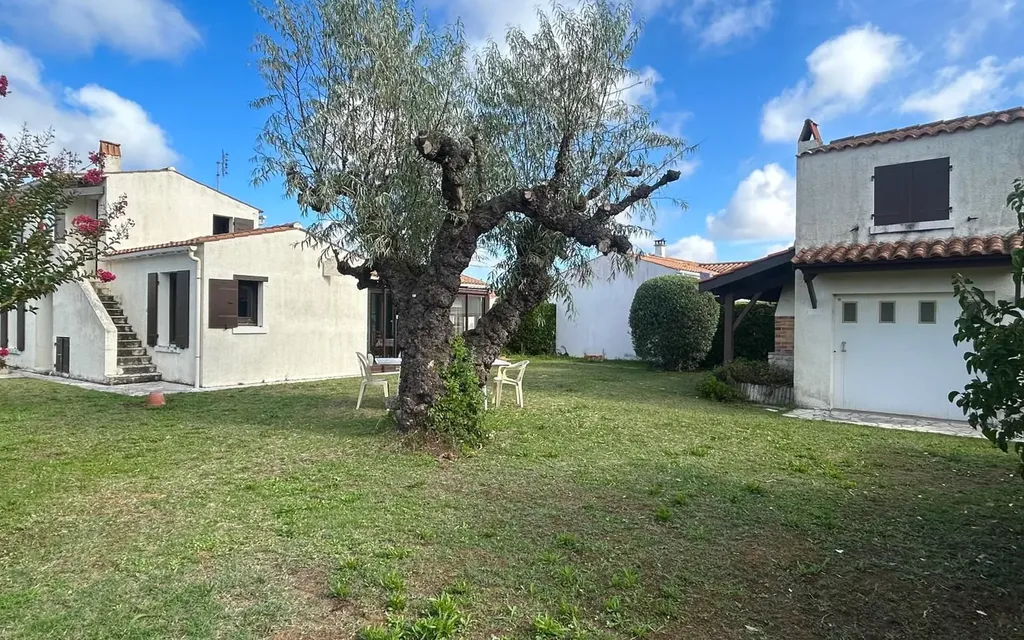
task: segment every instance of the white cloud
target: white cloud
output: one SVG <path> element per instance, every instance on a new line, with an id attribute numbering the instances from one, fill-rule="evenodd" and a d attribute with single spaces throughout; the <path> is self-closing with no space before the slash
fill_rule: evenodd
<path id="1" fill-rule="evenodd" d="M 918 91 L 908 97 L 901 105 L 901 111 L 924 113 L 932 120 L 948 119 L 973 113 L 979 113 L 995 108 L 1013 95 L 1021 93 L 1022 86 L 1011 86 L 1012 82 L 1024 77 L 1024 57 L 1017 57 L 1000 66 L 997 58 L 990 56 L 982 59 L 975 68 L 966 70 L 958 67 L 947 67 L 939 71 L 935 81 L 930 88 Z"/>
<path id="2" fill-rule="evenodd" d="M 990 27 L 1011 20 L 1014 16 L 1014 9 L 1017 4 L 1016 0 L 968 0 L 967 5 L 967 10 L 962 18 L 957 21 L 957 26 L 951 29 L 945 43 L 947 55 L 953 59 L 961 57 L 973 44 L 981 39 Z"/>
<path id="3" fill-rule="evenodd" d="M 691 235 L 679 239 L 666 246 L 666 256 L 673 257 L 698 262 L 711 262 L 716 260 L 717 254 L 715 243 L 710 239 L 697 235 Z"/>
<path id="4" fill-rule="evenodd" d="M 794 178 L 778 164 L 772 163 L 760 169 L 752 171 L 738 186 L 725 209 L 706 217 L 707 230 L 712 237 L 744 241 L 782 239 L 793 238 L 795 231 L 795 200 L 796 184 Z"/>
<path id="5" fill-rule="evenodd" d="M 769 27 L 774 13 L 774 0 L 693 0 L 681 11 L 680 20 L 690 30 L 696 32 L 703 47 L 711 47 L 722 46 L 732 41 L 750 36 Z"/>
<path id="6" fill-rule="evenodd" d="M 87 153 L 97 149 L 100 138 L 122 143 L 124 154 L 124 168 L 163 167 L 174 161 L 177 155 L 170 147 L 165 132 L 154 122 L 140 105 L 98 85 L 92 84 L 76 89 L 54 87 L 52 83 L 44 81 L 41 63 L 24 50 L 0 40 L 0 67 L 10 80 L 10 94 L 0 101 L 0 130 L 10 135 L 26 124 L 34 133 L 52 129 L 58 146 L 72 151 L 84 158 Z"/>
<path id="7" fill-rule="evenodd" d="M 790 249 L 794 244 L 791 242 L 781 243 L 773 244 L 769 245 L 764 249 L 762 257 Z"/>
<path id="8" fill-rule="evenodd" d="M 768 141 L 795 142 L 804 119 L 811 118 L 821 122 L 859 109 L 876 88 L 892 78 L 896 72 L 912 63 L 916 54 L 901 36 L 883 33 L 871 23 L 850 29 L 843 34 L 819 45 L 806 59 L 809 75 L 764 105 L 761 124 L 761 136 Z"/>
<path id="9" fill-rule="evenodd" d="M 617 89 L 620 99 L 629 104 L 651 107 L 656 103 L 656 84 L 662 81 L 662 77 L 653 67 L 645 66 L 635 71 L 633 77 L 625 78 Z"/>
<path id="10" fill-rule="evenodd" d="M 91 52 L 101 44 L 138 58 L 177 58 L 201 42 L 198 31 L 184 16 L 171 0 L 0 0 L 0 21 L 21 34 L 45 46 L 78 52 Z"/>

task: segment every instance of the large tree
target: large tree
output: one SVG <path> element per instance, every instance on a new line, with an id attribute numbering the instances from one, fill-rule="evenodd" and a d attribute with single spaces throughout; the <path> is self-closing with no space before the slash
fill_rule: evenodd
<path id="1" fill-rule="evenodd" d="M 657 131 L 647 109 L 626 99 L 641 79 L 628 66 L 639 32 L 626 3 L 590 1 L 571 11 L 556 5 L 540 16 L 533 36 L 512 27 L 501 44 L 492 41 L 471 51 L 458 24 L 438 29 L 419 17 L 411 3 L 397 0 L 270 0 L 260 10 L 272 31 L 257 38 L 258 65 L 269 91 L 253 105 L 267 112 L 267 122 L 257 142 L 256 183 L 283 177 L 288 193 L 319 218 L 310 230 L 315 242 L 328 247 L 340 272 L 356 278 L 360 288 L 384 285 L 392 290 L 399 319 L 398 344 L 403 353 L 397 422 L 404 431 L 424 426 L 426 413 L 440 391 L 438 367 L 449 359 L 450 311 L 463 272 L 481 247 L 504 257 L 494 280 L 501 298 L 466 337 L 482 367 L 487 368 L 527 312 L 562 286 L 567 277 L 586 279 L 593 251 L 616 255 L 627 269 L 633 223 L 653 214 L 648 198 L 681 175 L 671 167 L 688 148 L 680 140 Z"/>
<path id="2" fill-rule="evenodd" d="M 126 236 L 132 222 L 124 216 L 127 203 L 123 197 L 111 202 L 100 219 L 77 217 L 66 230 L 63 223 L 66 210 L 83 189 L 103 182 L 103 156 L 93 153 L 84 167 L 73 154 L 65 151 L 50 153 L 55 141 L 52 133 L 35 134 L 23 129 L 13 136 L 0 135 L 0 311 L 9 311 L 22 306 L 30 308 L 31 302 L 51 293 L 64 283 L 83 279 L 93 274 L 96 259 L 112 248 Z M 18 88 L 9 86 L 6 76 L 0 74 L 0 99 Z"/>

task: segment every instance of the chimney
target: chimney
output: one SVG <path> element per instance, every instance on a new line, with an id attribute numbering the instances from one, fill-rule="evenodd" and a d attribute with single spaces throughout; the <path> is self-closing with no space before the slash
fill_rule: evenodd
<path id="1" fill-rule="evenodd" d="M 809 119 L 806 119 L 802 128 L 798 141 L 798 150 L 797 155 L 801 155 L 812 150 L 817 147 L 821 146 L 823 143 L 818 127 L 817 123 Z"/>
<path id="2" fill-rule="evenodd" d="M 108 173 L 121 171 L 121 153 L 120 144 L 108 141 L 100 140 L 99 147 L 99 153 L 105 156 L 105 162 L 104 171 Z"/>
<path id="3" fill-rule="evenodd" d="M 654 245 L 655 255 L 659 257 L 666 257 L 666 242 L 664 238 L 655 240 Z"/>

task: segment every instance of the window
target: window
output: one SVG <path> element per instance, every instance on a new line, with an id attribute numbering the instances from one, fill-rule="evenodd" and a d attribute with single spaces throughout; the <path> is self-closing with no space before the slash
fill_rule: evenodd
<path id="1" fill-rule="evenodd" d="M 475 328 L 479 318 L 483 316 L 484 312 L 484 296 L 467 296 L 467 330 L 471 330 Z"/>
<path id="2" fill-rule="evenodd" d="M 238 312 L 238 325 L 259 326 L 259 308 L 260 282 L 249 280 L 238 280 L 238 302 L 237 306 Z"/>
<path id="3" fill-rule="evenodd" d="M 874 167 L 874 225 L 879 226 L 949 219 L 949 185 L 950 163 L 948 157 L 907 163 Z"/>
<path id="4" fill-rule="evenodd" d="M 463 333 L 466 329 L 466 295 L 457 295 L 450 311 L 450 320 L 454 327 L 457 334 Z"/>
<path id="5" fill-rule="evenodd" d="M 217 235 L 226 234 L 231 232 L 231 217 L 213 215 L 213 235 Z"/>
<path id="6" fill-rule="evenodd" d="M 450 312 L 450 319 L 457 333 L 462 333 L 475 328 L 478 321 L 484 314 L 486 310 L 486 296 L 482 295 L 460 294 L 455 299 Z"/>
<path id="7" fill-rule="evenodd" d="M 896 315 L 895 302 L 889 301 L 883 301 L 879 303 L 879 323 L 896 323 Z"/>
<path id="8" fill-rule="evenodd" d="M 843 302 L 842 307 L 842 321 L 845 323 L 857 323 L 857 302 Z"/>
<path id="9" fill-rule="evenodd" d="M 937 320 L 937 305 L 935 301 L 921 301 L 919 304 L 919 323 L 924 324 L 935 324 Z"/>

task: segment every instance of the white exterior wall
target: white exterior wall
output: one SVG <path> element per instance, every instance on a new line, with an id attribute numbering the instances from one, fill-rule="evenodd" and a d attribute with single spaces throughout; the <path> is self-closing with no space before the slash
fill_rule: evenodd
<path id="1" fill-rule="evenodd" d="M 357 290 L 355 279 L 345 276 L 325 276 L 318 262 L 318 252 L 296 246 L 305 236 L 303 231 L 296 230 L 210 242 L 201 247 L 203 282 L 200 300 L 202 344 L 201 385 L 205 387 L 358 375 L 359 367 L 356 352 L 365 352 L 368 303 L 366 291 Z M 263 326 L 226 329 L 209 329 L 209 279 L 233 279 L 237 274 L 269 278 L 260 291 Z"/>
<path id="2" fill-rule="evenodd" d="M 835 296 L 866 294 L 933 294 L 936 299 L 952 297 L 951 280 L 958 270 L 936 269 L 900 271 L 881 271 L 818 275 L 813 281 L 818 303 L 818 309 L 812 309 L 807 289 L 801 278 L 796 288 L 796 308 L 794 345 L 796 402 L 802 406 L 825 409 L 832 407 L 834 342 L 833 333 L 836 310 Z M 981 269 L 959 270 L 984 291 L 994 292 L 999 299 L 1008 299 L 1013 297 L 1013 285 L 1005 269 Z M 955 329 L 950 325 L 949 348 L 954 349 L 952 338 Z M 899 362 L 880 362 L 878 366 L 900 366 Z M 879 389 L 879 393 L 899 393 L 899 389 Z M 922 359 L 930 357 L 928 353 L 920 353 Z"/>
<path id="3" fill-rule="evenodd" d="M 793 285 L 785 285 L 780 293 L 780 297 L 776 305 L 775 316 L 786 317 L 794 317 L 795 313 L 795 290 Z"/>
<path id="4" fill-rule="evenodd" d="M 163 380 L 185 384 L 195 384 L 196 373 L 197 305 L 196 263 L 190 259 L 186 248 L 174 253 L 137 258 L 126 257 L 106 262 L 104 266 L 118 277 L 106 287 L 120 303 L 129 323 L 146 348 Z M 190 286 L 189 347 L 183 350 L 169 344 L 169 288 L 164 274 L 178 271 L 190 271 Z M 148 274 L 152 272 L 161 274 L 158 292 L 158 343 L 156 347 L 147 346 L 148 298 Z"/>
<path id="5" fill-rule="evenodd" d="M 1016 219 L 1005 203 L 1014 178 L 1024 175 L 1024 121 L 976 128 L 972 130 L 854 148 L 801 155 L 797 159 L 796 249 L 844 242 L 861 243 L 1009 233 L 1016 229 Z M 918 227 L 932 227 L 922 230 L 892 233 L 871 234 L 874 194 L 874 167 L 949 156 L 951 166 L 949 196 L 952 209 L 948 223 L 944 221 L 938 229 L 934 223 L 919 223 Z"/>
<path id="6" fill-rule="evenodd" d="M 636 291 L 642 283 L 655 277 L 677 273 L 672 269 L 641 260 L 637 262 L 632 275 L 619 272 L 613 274 L 614 261 L 607 257 L 599 257 L 592 262 L 594 277 L 590 283 L 584 286 L 576 286 L 571 291 L 572 302 L 575 308 L 575 315 L 571 314 L 567 303 L 561 300 L 557 301 L 556 332 L 556 347 L 560 352 L 563 348 L 570 356 L 581 357 L 587 354 L 602 354 L 609 359 L 632 359 L 636 357 L 633 347 L 628 321 L 631 305 Z"/>
<path id="7" fill-rule="evenodd" d="M 41 300 L 32 301 L 27 306 L 36 308 L 36 312 L 27 311 L 25 317 L 25 349 L 21 351 L 17 350 L 17 311 L 12 309 L 8 315 L 8 346 L 10 354 L 6 360 L 9 366 L 40 372 L 49 372 L 53 364 L 53 340 L 51 330 L 52 324 L 52 296 L 47 296 Z"/>
<path id="8" fill-rule="evenodd" d="M 117 330 L 89 282 L 72 282 L 61 286 L 53 295 L 53 337 L 70 337 L 69 352 L 69 377 L 104 383 L 106 378 L 117 374 Z"/>
<path id="9" fill-rule="evenodd" d="M 106 173 L 105 189 L 107 201 L 116 201 L 123 193 L 127 198 L 126 216 L 134 222 L 127 239 L 118 245 L 119 250 L 212 235 L 214 215 L 250 219 L 258 226 L 259 210 L 171 170 Z"/>

